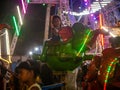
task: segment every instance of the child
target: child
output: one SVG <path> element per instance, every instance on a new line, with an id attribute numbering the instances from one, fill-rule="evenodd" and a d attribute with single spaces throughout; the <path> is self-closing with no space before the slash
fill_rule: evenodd
<path id="1" fill-rule="evenodd" d="M 27 60 L 26 62 L 21 62 L 18 67 L 19 71 L 18 75 L 20 82 L 25 83 L 27 87 L 26 86 L 26 90 L 41 90 L 41 88 L 37 81 L 36 80 L 37 76 L 38 76 L 40 71 L 38 67 L 37 69 L 38 63 L 34 61 Z"/>

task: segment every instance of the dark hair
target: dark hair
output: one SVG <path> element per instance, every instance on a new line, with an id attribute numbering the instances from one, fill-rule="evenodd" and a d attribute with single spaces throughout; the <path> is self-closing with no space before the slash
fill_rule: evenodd
<path id="1" fill-rule="evenodd" d="M 18 68 L 18 71 L 20 69 L 33 70 L 35 79 L 37 76 L 40 76 L 40 66 L 38 62 L 34 60 L 26 60 L 28 61 L 21 62 L 17 68 Z"/>
<path id="2" fill-rule="evenodd" d="M 52 19 L 52 24 L 53 22 L 57 17 L 61 22 L 61 19 L 58 15 L 54 15 Z"/>

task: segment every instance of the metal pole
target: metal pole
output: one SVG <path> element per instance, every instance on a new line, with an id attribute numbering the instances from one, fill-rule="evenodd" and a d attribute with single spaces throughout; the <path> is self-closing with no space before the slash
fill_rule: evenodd
<path id="1" fill-rule="evenodd" d="M 50 10 L 51 6 L 52 5 L 48 4 L 46 12 L 46 16 L 45 29 L 44 36 L 44 40 L 45 42 L 48 38 L 49 31 L 49 27 L 50 15 Z"/>

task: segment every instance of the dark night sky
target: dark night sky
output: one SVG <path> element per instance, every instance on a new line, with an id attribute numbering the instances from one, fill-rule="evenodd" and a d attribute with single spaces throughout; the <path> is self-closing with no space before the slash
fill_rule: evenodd
<path id="1" fill-rule="evenodd" d="M 29 6 L 28 4 L 27 12 L 24 18 L 24 23 L 21 29 L 20 35 L 16 46 L 14 55 L 23 55 L 28 54 L 26 53 L 35 47 L 35 46 L 39 46 L 39 45 L 43 44 L 43 39 L 45 24 L 46 8 L 46 6 L 40 5 L 36 4 L 38 5 L 31 4 Z M 1 1 L 0 6 L 0 23 L 7 23 L 11 25 L 12 27 L 14 27 L 12 19 L 12 17 L 13 15 L 17 17 L 16 5 L 21 5 L 19 1 L 21 0 L 3 0 L 5 1 Z M 15 29 L 13 28 L 14 29 L 10 31 L 9 31 L 11 36 L 14 36 L 13 35 Z M 10 39 L 11 41 L 12 37 Z"/>
<path id="2" fill-rule="evenodd" d="M 27 54 L 27 52 L 28 52 L 36 46 L 41 46 L 39 45 L 43 44 L 44 31 L 45 25 L 46 8 L 46 6 L 38 5 L 39 4 L 35 5 L 29 5 L 27 11 L 27 12 L 24 19 L 24 25 L 23 25 L 21 30 L 20 35 L 18 42 L 16 46 L 15 54 Z"/>

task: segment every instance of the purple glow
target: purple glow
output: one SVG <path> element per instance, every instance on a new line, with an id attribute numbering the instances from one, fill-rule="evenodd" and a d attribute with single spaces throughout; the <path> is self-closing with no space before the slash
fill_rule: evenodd
<path id="1" fill-rule="evenodd" d="M 85 5 L 88 5 L 86 2 Z"/>
<path id="2" fill-rule="evenodd" d="M 25 5 L 23 0 L 21 0 L 22 4 L 22 6 L 24 14 L 26 13 Z"/>
<path id="3" fill-rule="evenodd" d="M 94 16 L 92 13 L 91 16 Z"/>
<path id="4" fill-rule="evenodd" d="M 99 22 L 95 21 L 96 24 Z"/>
<path id="5" fill-rule="evenodd" d="M 94 19 L 95 20 L 96 20 L 95 16 Z"/>
<path id="6" fill-rule="evenodd" d="M 84 0 L 84 2 L 87 2 L 87 0 Z"/>

